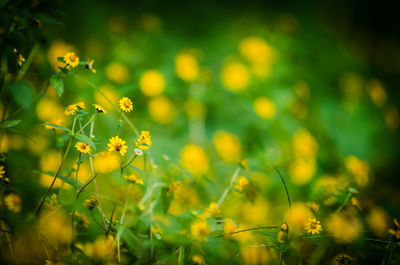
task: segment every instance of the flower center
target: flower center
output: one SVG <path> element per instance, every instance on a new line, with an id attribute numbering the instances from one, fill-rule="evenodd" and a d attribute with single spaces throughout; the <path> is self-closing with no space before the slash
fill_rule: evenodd
<path id="1" fill-rule="evenodd" d="M 73 54 L 74 55 L 70 55 L 70 60 L 74 62 L 76 60 L 76 56 Z"/>
<path id="2" fill-rule="evenodd" d="M 116 143 L 114 147 L 115 147 L 115 150 L 119 152 L 122 148 L 122 144 L 120 143 Z"/>

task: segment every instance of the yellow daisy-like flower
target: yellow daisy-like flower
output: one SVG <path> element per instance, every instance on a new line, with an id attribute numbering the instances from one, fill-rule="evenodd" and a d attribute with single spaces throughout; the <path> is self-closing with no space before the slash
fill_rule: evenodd
<path id="1" fill-rule="evenodd" d="M 132 101 L 128 98 L 126 97 L 122 97 L 119 101 L 119 105 L 121 110 L 125 112 L 129 112 L 133 110 L 133 105 Z"/>
<path id="2" fill-rule="evenodd" d="M 131 182 L 143 185 L 144 184 L 143 180 L 136 178 L 138 177 L 134 174 L 132 174 L 128 176 L 123 177 L 126 179 Z"/>
<path id="3" fill-rule="evenodd" d="M 149 149 L 152 143 L 151 138 L 150 132 L 148 131 L 141 131 L 141 135 L 137 138 L 136 142 L 136 146 L 140 149 L 145 150 Z"/>
<path id="4" fill-rule="evenodd" d="M 0 179 L 2 179 L 3 178 L 5 173 L 4 166 L 0 165 Z"/>
<path id="5" fill-rule="evenodd" d="M 208 236 L 210 232 L 210 228 L 206 221 L 202 220 L 200 220 L 193 223 L 190 228 L 191 234 L 194 239 L 200 241 L 206 241 Z"/>
<path id="6" fill-rule="evenodd" d="M 96 73 L 96 71 L 93 67 L 94 61 L 94 59 L 90 60 L 89 58 L 87 61 L 87 67 L 91 72 Z"/>
<path id="7" fill-rule="evenodd" d="M 247 179 L 248 178 L 243 177 L 239 177 L 238 181 L 238 185 L 237 183 L 234 187 L 239 190 L 242 191 L 244 187 L 248 185 L 249 183 Z"/>
<path id="8" fill-rule="evenodd" d="M 71 104 L 73 105 L 69 105 L 65 110 L 65 114 L 68 115 L 74 115 L 78 109 L 78 106 L 75 104 Z"/>
<path id="9" fill-rule="evenodd" d="M 313 235 L 315 234 L 319 234 L 322 229 L 322 226 L 320 225 L 320 221 L 317 221 L 316 218 L 309 218 L 308 222 L 305 226 L 305 230 Z"/>
<path id="10" fill-rule="evenodd" d="M 85 103 L 83 102 L 79 102 L 75 104 L 78 108 L 83 109 L 87 108 L 85 107 Z"/>
<path id="11" fill-rule="evenodd" d="M 92 151 L 90 147 L 91 146 L 89 146 L 86 144 L 82 142 L 78 142 L 75 146 L 78 151 L 82 153 L 90 153 Z"/>
<path id="12" fill-rule="evenodd" d="M 126 141 L 123 140 L 117 136 L 113 137 L 108 141 L 110 141 L 108 145 L 109 149 L 110 152 L 114 151 L 119 152 L 123 157 L 127 151 L 128 146 L 126 145 Z"/>
<path id="13" fill-rule="evenodd" d="M 69 52 L 64 55 L 64 60 L 67 65 L 67 67 L 72 66 L 70 67 L 75 67 L 79 65 L 79 57 L 76 56 L 74 52 Z"/>
<path id="14" fill-rule="evenodd" d="M 95 108 L 97 112 L 106 114 L 107 112 L 104 107 L 101 106 L 97 104 L 93 104 L 93 105 Z"/>

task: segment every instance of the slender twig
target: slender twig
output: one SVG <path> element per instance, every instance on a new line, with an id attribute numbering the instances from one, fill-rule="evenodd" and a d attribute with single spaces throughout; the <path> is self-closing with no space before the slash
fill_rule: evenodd
<path id="1" fill-rule="evenodd" d="M 229 235 L 245 232 L 249 231 L 264 230 L 273 229 L 277 229 L 280 227 L 278 226 L 265 226 L 263 227 L 257 227 L 245 229 L 232 232 L 231 233 L 217 236 L 217 238 L 223 237 L 227 235 Z"/>
<path id="2" fill-rule="evenodd" d="M 91 215 L 95 223 L 101 228 L 105 231 L 106 231 L 102 225 L 98 222 L 93 213 L 93 210 L 90 210 Z"/>
<path id="3" fill-rule="evenodd" d="M 96 173 L 90 180 L 79 189 L 76 195 L 76 199 L 78 199 L 79 196 L 86 187 L 96 178 L 98 174 Z"/>
<path id="4" fill-rule="evenodd" d="M 115 208 L 116 210 L 116 205 L 114 204 L 113 208 L 109 221 L 109 225 L 106 231 L 106 235 L 108 235 L 109 231 L 110 232 L 112 224 L 112 221 L 114 216 Z"/>
<path id="5" fill-rule="evenodd" d="M 20 81 L 25 74 L 32 62 L 34 58 L 34 57 L 39 49 L 39 44 L 37 43 L 36 42 L 26 60 L 23 64 L 21 68 L 18 72 L 16 77 L 16 81 Z"/>
<path id="6" fill-rule="evenodd" d="M 239 174 L 240 170 L 240 167 L 238 167 L 235 171 L 231 178 L 229 186 L 225 189 L 217 204 L 218 209 L 219 208 L 227 196 L 233 185 L 236 179 Z"/>

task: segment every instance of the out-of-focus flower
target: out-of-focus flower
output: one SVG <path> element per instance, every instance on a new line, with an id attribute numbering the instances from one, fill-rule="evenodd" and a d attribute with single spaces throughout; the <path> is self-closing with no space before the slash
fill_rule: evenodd
<path id="1" fill-rule="evenodd" d="M 103 174 L 112 172 L 113 171 L 120 167 L 120 159 L 116 153 L 112 152 L 101 152 L 94 157 L 94 166 L 95 172 L 103 173 Z"/>
<path id="2" fill-rule="evenodd" d="M 79 224 L 87 228 L 90 224 L 91 223 L 89 219 L 84 213 L 76 212 L 75 211 L 75 215 L 78 220 Z"/>
<path id="3" fill-rule="evenodd" d="M 132 101 L 128 98 L 126 97 L 122 97 L 119 101 L 119 105 L 121 110 L 125 112 L 129 112 L 133 110 L 133 105 Z"/>
<path id="4" fill-rule="evenodd" d="M 138 137 L 136 141 L 136 147 L 142 150 L 146 150 L 150 148 L 152 144 L 150 132 L 148 131 L 141 131 L 141 135 L 139 136 Z"/>
<path id="5" fill-rule="evenodd" d="M 387 100 L 387 95 L 385 90 L 382 84 L 379 80 L 375 79 L 371 79 L 366 85 L 366 89 L 372 101 L 375 105 L 379 107 L 383 107 L 385 104 Z"/>
<path id="6" fill-rule="evenodd" d="M 115 151 L 120 153 L 123 157 L 127 151 L 128 146 L 126 145 L 126 141 L 123 140 L 117 136 L 110 138 L 108 145 L 109 149 L 107 149 L 111 152 Z"/>
<path id="7" fill-rule="evenodd" d="M 144 185 L 143 180 L 136 178 L 138 177 L 134 174 L 130 174 L 132 175 L 124 176 L 124 178 L 131 182 L 143 185 L 143 183 Z"/>
<path id="8" fill-rule="evenodd" d="M 247 178 L 240 176 L 242 177 L 239 177 L 237 182 L 238 182 L 234 187 L 239 190 L 242 191 L 244 187 L 248 185 L 249 182 L 248 182 Z"/>
<path id="9" fill-rule="evenodd" d="M 68 106 L 67 107 L 65 110 L 65 115 L 74 115 L 78 109 L 78 106 L 76 104 L 72 104 Z"/>
<path id="10" fill-rule="evenodd" d="M 195 175 L 202 175 L 204 174 L 208 171 L 209 167 L 209 160 L 207 155 L 203 149 L 200 146 L 192 144 L 188 144 L 182 149 L 181 154 L 181 163 L 183 167 L 191 173 Z"/>
<path id="11" fill-rule="evenodd" d="M 130 73 L 129 75 L 129 70 L 123 65 L 121 63 L 113 62 L 115 63 L 110 63 L 106 68 L 106 74 L 108 78 L 118 84 L 122 84 L 126 83 L 129 79 Z"/>
<path id="12" fill-rule="evenodd" d="M 320 221 L 316 220 L 316 218 L 309 218 L 307 224 L 306 222 L 305 228 L 306 232 L 313 234 L 311 235 L 318 234 L 319 234 L 322 229 L 322 226 L 320 225 Z"/>
<path id="13" fill-rule="evenodd" d="M 242 251 L 242 257 L 244 264 L 254 265 L 263 264 L 268 264 L 272 260 L 271 255 L 266 247 L 262 246 L 252 246 L 248 247 L 245 247 Z"/>
<path id="14" fill-rule="evenodd" d="M 53 41 L 49 49 L 48 54 L 48 58 L 53 68 L 56 69 L 59 67 L 63 66 L 63 63 L 62 63 L 58 61 L 58 57 L 63 54 L 67 54 L 68 52 L 73 51 L 75 50 L 73 46 L 70 44 L 63 42 L 65 41 L 60 40 L 56 40 L 54 41 Z"/>
<path id="15" fill-rule="evenodd" d="M 74 52 L 69 52 L 64 55 L 64 62 L 66 63 L 67 67 L 72 67 L 74 68 L 78 66 L 79 64 L 79 57 L 76 56 Z"/>
<path id="16" fill-rule="evenodd" d="M 152 33 L 159 31 L 162 25 L 162 23 L 161 19 L 153 14 L 147 13 L 146 13 L 142 15 L 140 21 L 142 28 L 146 31 Z"/>
<path id="17" fill-rule="evenodd" d="M 356 240 L 360 236 L 362 231 L 362 227 L 361 223 L 357 217 L 353 216 L 349 216 L 339 213 L 335 213 L 329 217 L 326 224 L 327 230 L 334 238 L 338 243 L 350 243 Z"/>
<path id="18" fill-rule="evenodd" d="M 230 219 L 229 219 L 224 222 L 224 232 L 225 236 L 229 236 L 231 234 L 236 231 L 237 227 L 235 223 Z"/>
<path id="19" fill-rule="evenodd" d="M 290 178 L 292 182 L 298 185 L 303 185 L 309 182 L 314 175 L 316 171 L 316 163 L 314 159 L 296 159 L 290 163 L 289 172 Z"/>
<path id="20" fill-rule="evenodd" d="M 283 243 L 285 243 L 287 239 L 288 231 L 288 227 L 286 223 L 283 223 L 280 227 L 278 232 L 277 235 L 277 241 L 282 244 Z"/>
<path id="21" fill-rule="evenodd" d="M 104 107 L 101 107 L 103 106 L 97 104 L 93 104 L 94 107 L 98 113 L 102 113 L 106 114 L 107 112 Z"/>
<path id="22" fill-rule="evenodd" d="M 90 198 L 85 200 L 84 205 L 90 209 L 88 210 L 91 210 L 98 206 L 98 201 L 96 197 L 92 195 L 91 196 Z"/>
<path id="23" fill-rule="evenodd" d="M 20 196 L 14 193 L 10 193 L 4 197 L 4 202 L 8 210 L 9 210 L 15 213 L 19 213 L 21 210 L 22 204 L 22 200 Z"/>
<path id="24" fill-rule="evenodd" d="M 285 220 L 287 220 L 288 224 L 292 231 L 297 232 L 304 233 L 304 228 L 307 223 L 309 219 L 313 217 L 313 215 L 309 208 L 303 203 L 299 202 L 297 202 L 292 204 L 291 210 L 288 210 L 285 214 Z"/>
<path id="25" fill-rule="evenodd" d="M 249 85 L 250 81 L 250 76 L 247 68 L 243 63 L 237 62 L 230 62 L 226 64 L 222 67 L 221 74 L 221 79 L 224 86 L 228 89 L 234 92 L 238 92 L 243 90 Z"/>
<path id="26" fill-rule="evenodd" d="M 88 59 L 87 62 L 87 67 L 92 73 L 96 73 L 96 68 L 95 70 L 93 65 L 94 63 L 94 59 Z"/>
<path id="27" fill-rule="evenodd" d="M 196 81 L 198 77 L 199 73 L 199 67 L 198 62 L 195 56 L 192 54 L 188 52 L 182 52 L 175 57 L 175 69 L 177 76 L 185 81 L 190 82 Z"/>
<path id="28" fill-rule="evenodd" d="M 266 64 L 270 64 L 274 59 L 274 57 L 272 49 L 262 38 L 253 36 L 244 39 L 240 42 L 239 46 L 239 50 L 242 56 L 247 60 L 252 63 Z"/>
<path id="29" fill-rule="evenodd" d="M 259 196 L 252 202 L 248 202 L 244 203 L 241 210 L 243 219 L 249 224 L 256 225 L 260 225 L 264 224 L 266 219 L 268 219 L 271 207 L 269 201 L 261 196 Z"/>
<path id="30" fill-rule="evenodd" d="M 36 106 L 36 114 L 41 121 L 45 122 L 54 119 L 59 119 L 63 117 L 64 117 L 64 111 L 63 107 L 58 104 L 58 102 L 52 99 L 48 98 L 44 98 L 40 100 Z"/>
<path id="31" fill-rule="evenodd" d="M 362 187 L 367 185 L 369 181 L 369 176 L 370 168 L 367 162 L 361 160 L 355 156 L 350 155 L 352 156 L 347 156 L 345 160 L 345 165 L 348 171 L 353 175 L 355 180 L 358 185 Z"/>
<path id="32" fill-rule="evenodd" d="M 75 147 L 78 151 L 82 153 L 86 153 L 86 154 L 91 152 L 92 151 L 90 147 L 86 144 L 82 142 L 78 142 L 75 146 Z"/>
<path id="33" fill-rule="evenodd" d="M 274 117 L 276 112 L 276 109 L 275 105 L 273 101 L 265 97 L 260 97 L 256 98 L 253 104 L 253 106 L 254 110 L 258 116 L 264 119 L 270 119 Z"/>
<path id="34" fill-rule="evenodd" d="M 209 204 L 209 206 L 203 213 L 198 216 L 203 219 L 207 219 L 209 217 L 216 216 L 220 214 L 220 210 L 217 203 L 213 202 Z"/>
<path id="35" fill-rule="evenodd" d="M 206 264 L 202 255 L 198 254 L 194 255 L 192 257 L 192 262 L 195 264 L 200 265 L 204 265 Z"/>
<path id="36" fill-rule="evenodd" d="M 210 228 L 207 222 L 203 220 L 198 220 L 191 224 L 190 231 L 193 238 L 194 239 L 200 241 L 207 241 L 207 238 L 210 232 Z"/>
<path id="37" fill-rule="evenodd" d="M 5 171 L 4 166 L 0 165 L 0 178 L 1 180 L 4 176 L 6 172 Z"/>
<path id="38" fill-rule="evenodd" d="M 59 242 L 66 243 L 71 242 L 72 236 L 71 229 L 66 229 L 66 227 L 71 227 L 71 221 L 70 217 L 65 212 L 58 208 L 54 208 L 53 210 L 49 211 L 44 211 L 41 218 L 40 218 L 38 226 L 39 232 L 43 237 L 54 242 L 54 243 Z"/>
<path id="39" fill-rule="evenodd" d="M 14 48 L 14 54 L 16 55 L 17 59 L 17 64 L 20 66 L 22 66 L 23 62 L 25 62 L 25 58 L 21 55 L 23 54 L 20 54 L 16 48 Z"/>
<path id="40" fill-rule="evenodd" d="M 196 190 L 186 185 L 182 184 L 179 182 L 175 182 L 174 184 L 170 186 L 170 191 L 173 192 L 174 197 L 168 210 L 168 213 L 172 215 L 178 215 L 182 214 L 185 210 L 192 209 L 198 207 L 200 203 L 199 200 Z"/>
<path id="41" fill-rule="evenodd" d="M 295 133 L 292 140 L 293 144 L 293 152 L 296 158 L 297 157 L 303 157 L 305 158 L 314 157 L 317 151 L 318 147 L 318 145 L 315 139 L 307 130 L 303 129 L 298 129 Z"/>
<path id="42" fill-rule="evenodd" d="M 226 162 L 232 163 L 236 163 L 240 161 L 241 157 L 241 148 L 242 150 L 241 144 L 237 136 L 234 135 L 226 131 L 220 130 L 218 130 L 213 136 L 213 144 L 219 156 Z"/>
<path id="43" fill-rule="evenodd" d="M 110 102 L 118 102 L 120 96 L 113 86 L 109 85 L 104 85 L 96 90 L 94 96 L 95 101 L 102 106 L 109 110 L 113 109 L 113 104 Z"/>
<path id="44" fill-rule="evenodd" d="M 149 112 L 151 117 L 154 121 L 159 123 L 162 124 L 167 124 L 171 122 L 175 117 L 176 113 L 176 109 L 171 100 L 166 97 L 162 96 L 161 96 L 153 98 L 149 101 L 148 106 Z"/>
<path id="45" fill-rule="evenodd" d="M 395 226 L 395 229 L 390 228 L 388 231 L 390 234 L 394 235 L 397 240 L 399 240 L 400 238 L 400 224 L 398 220 L 396 219 L 394 219 L 393 222 Z"/>
<path id="46" fill-rule="evenodd" d="M 366 219 L 369 226 L 374 234 L 379 237 L 382 238 L 386 237 L 388 231 L 389 225 L 389 217 L 385 210 L 379 207 L 374 207 L 368 214 Z"/>
<path id="47" fill-rule="evenodd" d="M 160 95 L 163 91 L 165 87 L 165 81 L 164 77 L 159 71 L 155 70 L 149 70 L 145 72 L 144 72 L 140 78 L 139 85 L 140 88 L 143 94 L 147 96 L 156 96 Z"/>
<path id="48" fill-rule="evenodd" d="M 56 125 L 63 126 L 63 121 L 64 120 L 55 118 L 53 119 L 48 122 L 46 123 L 48 123 Z M 61 130 L 59 129 L 58 128 L 47 125 L 45 125 L 45 128 L 50 130 L 54 129 L 57 130 Z"/>
<path id="49" fill-rule="evenodd" d="M 102 236 L 98 237 L 94 243 L 87 243 L 84 245 L 78 245 L 78 247 L 82 249 L 85 255 L 95 260 L 100 260 L 106 262 L 110 262 L 114 260 L 116 251 L 116 244 L 113 236 L 109 235 L 110 236 Z"/>

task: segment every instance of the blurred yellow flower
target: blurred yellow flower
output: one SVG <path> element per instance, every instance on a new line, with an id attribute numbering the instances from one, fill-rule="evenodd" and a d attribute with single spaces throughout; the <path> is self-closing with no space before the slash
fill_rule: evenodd
<path id="1" fill-rule="evenodd" d="M 385 238 L 387 235 L 389 227 L 389 216 L 385 210 L 379 207 L 375 207 L 371 209 L 371 210 L 368 214 L 366 219 L 368 224 L 372 231 L 375 235 L 381 238 Z"/>
<path id="2" fill-rule="evenodd" d="M 386 124 L 389 129 L 394 131 L 397 130 L 400 124 L 400 114 L 398 110 L 395 106 L 391 106 L 385 111 L 384 118 Z"/>
<path id="3" fill-rule="evenodd" d="M 65 115 L 74 115 L 78 109 L 78 106 L 75 104 L 74 104 L 67 106 L 67 108 L 65 110 Z"/>
<path id="4" fill-rule="evenodd" d="M 350 155 L 352 156 L 347 156 L 345 160 L 345 165 L 348 171 L 353 175 L 355 180 L 358 185 L 362 187 L 367 185 L 369 181 L 369 176 L 370 168 L 367 162 L 361 160 L 355 156 Z"/>
<path id="5" fill-rule="evenodd" d="M 221 79 L 224 86 L 228 89 L 234 92 L 238 92 L 243 90 L 249 85 L 250 81 L 250 76 L 247 68 L 243 63 L 237 62 L 229 62 L 231 63 L 226 63 L 223 67 L 221 71 Z"/>
<path id="6" fill-rule="evenodd" d="M 165 81 L 164 77 L 159 71 L 155 70 L 149 70 L 144 72 L 140 78 L 139 85 L 140 88 L 143 94 L 147 96 L 155 96 L 160 95 L 163 91 L 165 87 Z"/>
<path id="7" fill-rule="evenodd" d="M 71 242 L 72 237 L 71 228 L 71 219 L 69 215 L 59 208 L 54 208 L 51 210 L 43 211 L 40 219 L 38 224 L 38 228 L 40 235 L 47 239 L 53 242 L 53 244 L 57 244 L 58 242 L 65 243 Z M 65 229 L 68 227 L 70 229 Z"/>
<path id="8" fill-rule="evenodd" d="M 116 245 L 113 235 L 108 235 L 110 236 L 102 236 L 98 237 L 94 243 L 87 243 L 84 245 L 78 245 L 78 247 L 82 249 L 84 254 L 89 257 L 95 260 L 101 260 L 107 262 L 112 262 L 115 258 L 116 249 Z M 110 264 L 112 263 L 108 263 L 106 264 Z"/>
<path id="9" fill-rule="evenodd" d="M 270 64 L 273 60 L 274 59 L 273 52 L 272 48 L 266 43 L 266 41 L 259 37 L 252 36 L 244 39 L 240 42 L 239 47 L 239 51 L 242 56 L 247 60 L 252 63 L 263 64 L 263 65 Z"/>
<path id="10" fill-rule="evenodd" d="M 107 112 L 104 107 L 101 107 L 103 106 L 97 104 L 93 104 L 94 107 L 98 113 L 102 113 L 106 114 Z"/>
<path id="11" fill-rule="evenodd" d="M 109 149 L 107 149 L 111 152 L 115 151 L 120 153 L 123 157 L 127 151 L 128 146 L 126 145 L 126 141 L 123 140 L 117 136 L 110 138 L 108 145 Z"/>
<path id="12" fill-rule="evenodd" d="M 8 210 L 9 210 L 15 213 L 19 213 L 21 211 L 22 205 L 22 200 L 20 196 L 14 193 L 9 193 L 11 194 L 7 194 L 4 198 L 4 202 Z"/>
<path id="13" fill-rule="evenodd" d="M 121 110 L 125 112 L 129 112 L 133 110 L 133 105 L 132 101 L 128 98 L 126 97 L 122 97 L 119 101 L 119 105 Z"/>
<path id="14" fill-rule="evenodd" d="M 326 224 L 327 230 L 334 238 L 338 243 L 350 243 L 356 240 L 361 235 L 362 227 L 361 223 L 357 217 L 353 216 L 346 216 L 342 214 L 338 213 L 339 214 L 334 214 L 330 216 Z"/>
<path id="15" fill-rule="evenodd" d="M 64 110 L 58 103 L 58 102 L 52 99 L 46 98 L 44 98 L 40 100 L 36 106 L 36 114 L 41 121 L 45 122 L 54 119 L 58 119 L 62 117 L 64 117 Z"/>
<path id="16" fill-rule="evenodd" d="M 209 160 L 207 155 L 203 149 L 200 146 L 192 144 L 188 144 L 182 149 L 181 154 L 181 163 L 183 167 L 191 173 L 195 175 L 202 175 L 204 174 L 208 171 L 209 167 Z"/>
<path id="17" fill-rule="evenodd" d="M 86 144 L 82 142 L 77 142 L 79 143 L 76 143 L 75 147 L 78 151 L 82 153 L 86 153 L 86 154 L 91 152 L 92 151 L 90 147 L 91 146 L 89 146 Z"/>
<path id="18" fill-rule="evenodd" d="M 74 50 L 74 47 L 70 44 L 63 42 L 65 41 L 60 40 L 56 40 L 54 41 L 53 41 L 49 49 L 48 54 L 48 58 L 53 68 L 58 70 L 57 67 L 62 66 L 64 65 L 60 62 L 59 62 L 57 58 L 61 56 L 59 55 L 66 54 L 71 51 Z"/>
<path id="19" fill-rule="evenodd" d="M 224 222 L 224 232 L 225 236 L 228 236 L 234 232 L 235 232 L 237 227 L 235 223 L 230 219 L 229 219 Z"/>
<path id="20" fill-rule="evenodd" d="M 94 95 L 94 98 L 97 103 L 109 110 L 113 109 L 113 102 L 118 102 L 120 96 L 114 88 L 113 86 L 109 85 L 105 85 L 96 90 L 96 91 Z"/>
<path id="21" fill-rule="evenodd" d="M 79 64 L 79 57 L 76 56 L 74 52 L 69 52 L 64 55 L 64 60 L 68 68 L 69 66 L 73 67 L 73 68 L 78 66 Z"/>
<path id="22" fill-rule="evenodd" d="M 266 247 L 262 246 L 251 246 L 247 247 L 242 248 L 242 257 L 244 264 L 254 265 L 265 264 L 269 264 L 272 258 L 271 255 Z"/>
<path id="23" fill-rule="evenodd" d="M 294 135 L 292 140 L 293 144 L 293 152 L 295 157 L 301 157 L 305 158 L 314 157 L 317 151 L 318 147 L 318 145 L 316 141 L 312 135 L 305 129 L 301 128 L 296 131 Z"/>
<path id="24" fill-rule="evenodd" d="M 266 119 L 270 119 L 274 117 L 276 112 L 276 108 L 274 102 L 271 100 L 265 97 L 260 97 L 256 98 L 253 104 L 253 106 L 254 110 L 259 117 Z"/>
<path id="25" fill-rule="evenodd" d="M 192 236 L 194 240 L 201 241 L 207 241 L 207 238 L 210 232 L 210 228 L 207 222 L 203 220 L 198 220 L 191 224 L 190 231 Z"/>
<path id="26" fill-rule="evenodd" d="M 46 123 L 48 123 L 56 125 L 63 126 L 63 120 L 61 119 L 54 118 L 52 119 L 51 120 Z M 47 125 L 45 125 L 45 128 L 51 130 L 60 130 L 62 129 L 58 129 L 58 128 Z"/>
<path id="27" fill-rule="evenodd" d="M 185 81 L 192 82 L 197 80 L 199 73 L 199 67 L 198 62 L 195 56 L 192 54 L 188 52 L 182 52 L 175 57 L 175 69 L 177 76 Z"/>
<path id="28" fill-rule="evenodd" d="M 395 236 L 395 237 L 398 241 L 400 238 L 400 224 L 398 220 L 396 219 L 394 219 L 393 222 L 395 226 L 395 230 L 391 228 L 387 231 L 392 235 Z"/>
<path id="29" fill-rule="evenodd" d="M 259 196 L 252 202 L 247 202 L 243 204 L 242 209 L 242 217 L 246 222 L 246 224 L 257 225 L 261 225 L 265 224 L 265 220 L 268 220 L 271 207 L 269 201 L 261 196 Z"/>
<path id="30" fill-rule="evenodd" d="M 315 159 L 311 158 L 305 159 L 301 158 L 299 159 L 295 159 L 290 163 L 289 170 L 290 180 L 294 183 L 298 185 L 303 185 L 307 183 L 311 180 L 314 175 L 316 171 L 316 164 Z"/>
<path id="31" fill-rule="evenodd" d="M 176 109 L 171 100 L 166 97 L 162 96 L 158 97 L 156 97 L 151 99 L 148 104 L 148 107 L 151 118 L 156 122 L 160 123 L 161 124 L 167 124 L 171 122 L 175 117 L 176 113 Z"/>
<path id="32" fill-rule="evenodd" d="M 152 144 L 150 132 L 148 131 L 141 131 L 141 135 L 139 136 L 138 137 L 136 141 L 136 145 L 139 149 L 146 150 L 150 148 Z"/>
<path id="33" fill-rule="evenodd" d="M 316 218 L 309 218 L 308 221 L 305 226 L 305 229 L 307 233 L 311 233 L 312 235 L 317 234 L 319 234 L 322 229 L 322 226 L 320 225 L 320 221 L 316 220 Z"/>
<path id="34" fill-rule="evenodd" d="M 123 64 L 115 62 L 114 63 L 110 63 L 106 68 L 106 74 L 108 78 L 118 84 L 122 84 L 126 83 L 129 79 L 130 73 L 129 75 L 129 71 Z"/>
<path id="35" fill-rule="evenodd" d="M 309 219 L 313 217 L 313 215 L 309 208 L 303 203 L 301 202 L 296 202 L 292 204 L 291 210 L 288 210 L 285 214 L 285 221 L 286 219 L 289 227 L 290 227 L 291 231 L 298 233 L 304 233 L 304 228 L 307 223 Z"/>
<path id="36" fill-rule="evenodd" d="M 23 54 L 18 53 L 18 51 L 15 47 L 14 49 L 14 53 L 17 57 L 17 64 L 20 66 L 22 66 L 23 62 L 25 62 L 25 58 L 21 55 Z"/>
<path id="37" fill-rule="evenodd" d="M 6 172 L 5 171 L 4 166 L 0 165 L 0 179 L 3 178 Z"/>
<path id="38" fill-rule="evenodd" d="M 248 182 L 247 178 L 240 176 L 242 177 L 239 177 L 237 182 L 238 182 L 234 187 L 239 190 L 242 191 L 244 187 L 248 185 L 249 182 Z"/>
<path id="39" fill-rule="evenodd" d="M 240 161 L 241 157 L 241 148 L 242 150 L 241 144 L 238 137 L 226 131 L 220 130 L 218 130 L 213 136 L 213 144 L 219 156 L 226 162 L 232 163 L 236 163 Z"/>
<path id="40" fill-rule="evenodd" d="M 97 154 L 94 158 L 94 168 L 95 172 L 104 173 L 109 173 L 119 168 L 121 163 L 120 159 L 116 153 L 112 152 L 104 152 Z"/>
<path id="41" fill-rule="evenodd" d="M 372 101 L 375 105 L 379 107 L 383 107 L 385 104 L 387 100 L 387 94 L 382 84 L 379 80 L 375 79 L 371 79 L 366 85 L 366 88 L 369 95 Z"/>
<path id="42" fill-rule="evenodd" d="M 194 255 L 193 255 L 191 260 L 192 260 L 193 263 L 199 265 L 204 265 L 206 264 L 202 255 L 198 254 Z"/>
<path id="43" fill-rule="evenodd" d="M 136 178 L 138 177 L 134 174 L 130 174 L 132 175 L 124 176 L 124 178 L 131 182 L 143 185 L 143 183 L 144 185 L 143 180 Z"/>
<path id="44" fill-rule="evenodd" d="M 215 216 L 219 215 L 221 211 L 220 210 L 217 203 L 213 202 L 212 201 L 209 206 L 203 213 L 198 216 L 203 219 L 207 219 L 209 217 Z"/>

